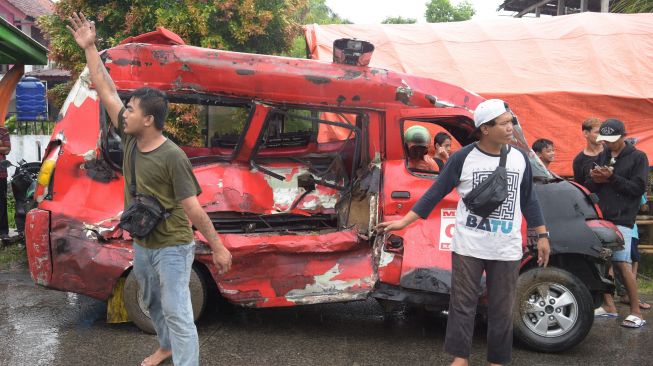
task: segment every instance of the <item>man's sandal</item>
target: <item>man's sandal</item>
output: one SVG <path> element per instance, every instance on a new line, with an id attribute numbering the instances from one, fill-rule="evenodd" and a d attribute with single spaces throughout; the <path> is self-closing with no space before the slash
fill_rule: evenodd
<path id="1" fill-rule="evenodd" d="M 621 324 L 621 326 L 628 328 L 639 328 L 645 325 L 646 321 L 639 317 L 632 314 L 625 318 L 625 319 Z"/>

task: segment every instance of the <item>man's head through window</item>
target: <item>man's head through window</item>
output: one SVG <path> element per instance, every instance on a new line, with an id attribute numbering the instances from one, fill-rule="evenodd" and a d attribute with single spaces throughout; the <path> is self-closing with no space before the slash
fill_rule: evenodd
<path id="1" fill-rule="evenodd" d="M 554 161 L 555 157 L 555 151 L 553 142 L 550 140 L 542 138 L 535 141 L 532 146 L 533 150 L 548 169 L 549 164 Z"/>

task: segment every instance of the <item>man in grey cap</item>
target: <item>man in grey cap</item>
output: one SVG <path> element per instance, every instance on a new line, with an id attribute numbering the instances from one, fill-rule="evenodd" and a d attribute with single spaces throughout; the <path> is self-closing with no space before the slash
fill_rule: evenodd
<path id="1" fill-rule="evenodd" d="M 598 157 L 595 167 L 590 171 L 590 175 L 583 184 L 591 191 L 597 194 L 599 198 L 599 205 L 603 213 L 604 218 L 615 224 L 623 236 L 625 246 L 623 250 L 613 252 L 612 257 L 613 264 L 621 273 L 630 301 L 631 312 L 622 323 L 622 327 L 639 328 L 646 323 L 640 311 L 637 283 L 632 272 L 630 250 L 633 226 L 639 209 L 642 195 L 646 192 L 648 177 L 648 162 L 646 154 L 638 150 L 633 145 L 625 142 L 626 130 L 622 121 L 615 119 L 608 119 L 601 124 L 597 141 L 603 141 L 606 148 Z M 603 306 L 595 309 L 595 316 L 611 318 L 619 316 L 611 294 L 605 294 Z"/>
<path id="2" fill-rule="evenodd" d="M 452 365 L 467 365 L 471 350 L 475 314 L 481 287 L 481 278 L 485 270 L 488 299 L 487 359 L 491 366 L 510 363 L 513 338 L 513 315 L 519 266 L 523 255 L 521 229 L 522 213 L 530 227 L 534 228 L 538 235 L 538 265 L 547 266 L 550 251 L 548 236 L 537 197 L 533 189 L 531 166 L 525 153 L 509 145 L 513 138 L 514 117 L 503 100 L 493 99 L 480 103 L 474 112 L 475 131 L 480 140 L 463 148 L 452 155 L 437 180 L 416 204 L 409 213 L 400 220 L 381 223 L 376 229 L 385 233 L 402 229 L 420 218 L 425 219 L 439 202 L 455 188 L 463 198 L 492 174 L 499 164 L 502 147 L 507 150 L 505 167 L 507 171 L 509 197 L 487 217 L 481 217 L 468 209 L 462 199 L 458 203 L 454 236 L 452 242 L 452 277 L 449 313 L 444 350 L 455 357 Z"/>

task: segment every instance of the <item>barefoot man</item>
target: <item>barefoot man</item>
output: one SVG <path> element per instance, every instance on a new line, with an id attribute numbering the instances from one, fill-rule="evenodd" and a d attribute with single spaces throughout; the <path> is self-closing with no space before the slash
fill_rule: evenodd
<path id="1" fill-rule="evenodd" d="M 189 286 L 190 273 L 194 257 L 194 235 L 188 220 L 203 234 L 213 252 L 213 262 L 220 274 L 226 273 L 231 267 L 232 257 L 219 238 L 210 219 L 197 200 L 201 190 L 192 170 L 190 162 L 182 150 L 162 134 L 168 110 L 167 98 L 164 92 L 149 87 L 135 90 L 125 108 L 95 46 L 96 33 L 94 23 L 87 20 L 83 14 L 74 13 L 69 19 L 71 24 L 68 28 L 79 46 L 84 50 L 91 80 L 113 124 L 121 134 L 124 150 L 123 175 L 127 183 L 136 177 L 136 191 L 156 198 L 170 215 L 143 238 L 134 240 L 133 270 L 143 295 L 143 301 L 148 309 L 159 341 L 159 348 L 142 362 L 143 366 L 157 365 L 171 357 L 175 366 L 199 365 L 199 343 L 192 310 Z M 125 208 L 131 203 L 131 195 L 125 183 Z M 137 170 L 134 178 L 131 173 L 132 160 Z"/>

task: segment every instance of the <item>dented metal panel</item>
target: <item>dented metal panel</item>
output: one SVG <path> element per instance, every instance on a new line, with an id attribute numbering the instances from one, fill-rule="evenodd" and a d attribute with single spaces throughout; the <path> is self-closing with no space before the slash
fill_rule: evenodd
<path id="1" fill-rule="evenodd" d="M 419 220 L 406 229 L 396 232 L 396 236 L 402 237 L 404 242 L 400 285 L 406 288 L 448 294 L 451 282 L 451 241 L 455 224 L 455 211 L 458 200 L 458 195 L 454 190 L 436 206 L 427 220 Z M 433 180 L 412 176 L 405 166 L 405 161 L 386 161 L 384 168 L 384 174 L 386 181 L 384 188 L 384 197 L 386 197 L 383 208 L 385 216 L 384 220 L 398 219 L 407 213 L 428 188 L 433 184 Z M 410 193 L 410 198 L 392 198 L 392 191 L 404 191 Z M 393 182 L 412 181 L 410 186 Z"/>
<path id="2" fill-rule="evenodd" d="M 223 93 L 227 95 L 265 100 L 345 107 L 360 107 L 381 109 L 410 106 L 427 108 L 433 105 L 426 96 L 433 94 L 455 105 L 473 108 L 482 98 L 459 87 L 433 80 L 385 70 L 365 67 L 325 63 L 320 61 L 202 49 L 196 47 L 136 44 L 124 44 L 107 50 L 104 58 L 117 87 L 124 90 L 133 90 L 143 85 L 147 85 L 169 91 L 181 91 L 211 93 Z"/>
<path id="3" fill-rule="evenodd" d="M 49 212 L 37 209 L 28 212 L 26 217 L 25 230 L 26 235 L 25 237 L 27 254 L 30 272 L 33 279 L 39 285 L 47 286 L 51 283 L 52 267 L 50 247 L 50 229 L 49 225 L 50 217 Z"/>

